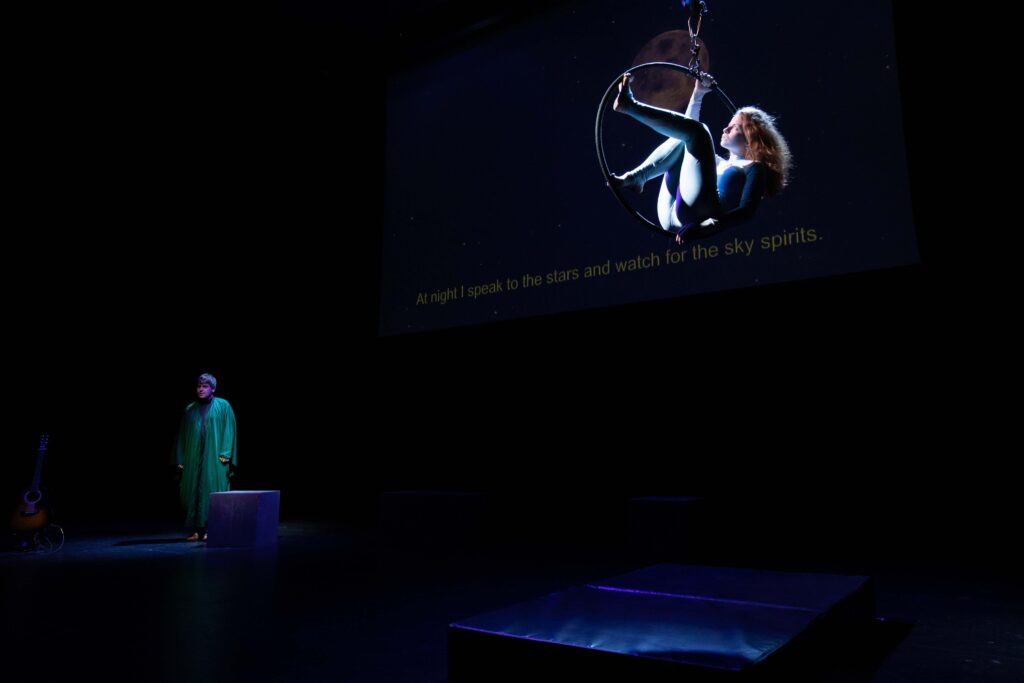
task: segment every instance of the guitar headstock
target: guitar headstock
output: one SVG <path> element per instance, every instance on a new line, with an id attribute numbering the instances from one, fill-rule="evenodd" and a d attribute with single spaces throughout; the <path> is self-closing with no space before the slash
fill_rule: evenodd
<path id="1" fill-rule="evenodd" d="M 39 443 L 38 450 L 42 452 L 47 450 L 50 436 L 47 432 L 43 432 L 40 437 Z"/>

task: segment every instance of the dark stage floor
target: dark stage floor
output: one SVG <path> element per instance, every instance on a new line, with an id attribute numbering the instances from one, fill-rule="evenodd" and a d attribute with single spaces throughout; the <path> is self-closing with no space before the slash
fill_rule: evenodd
<path id="1" fill-rule="evenodd" d="M 0 553 L 3 599 L 3 680 L 77 680 L 84 676 L 105 680 L 164 681 L 315 681 L 440 683 L 446 680 L 446 629 L 449 622 L 571 586 L 636 569 L 650 562 L 625 548 L 572 547 L 557 543 L 504 542 L 471 549 L 439 549 L 384 539 L 372 531 L 332 528 L 312 523 L 284 522 L 278 547 L 270 550 L 216 549 L 184 542 L 180 531 L 167 529 L 133 530 L 69 529 L 65 546 L 55 553 Z M 876 579 L 878 614 L 887 618 L 859 658 L 839 662 L 824 681 L 1024 681 L 1024 593 L 1015 577 L 976 569 L 963 571 L 887 566 L 877 561 L 853 566 L 782 566 L 775 560 L 770 568 L 870 575 Z"/>

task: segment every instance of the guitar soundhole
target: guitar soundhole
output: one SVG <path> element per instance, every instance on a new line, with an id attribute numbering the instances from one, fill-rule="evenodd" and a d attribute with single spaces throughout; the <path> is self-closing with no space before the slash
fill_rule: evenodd
<path id="1" fill-rule="evenodd" d="M 24 498 L 26 504 L 31 505 L 37 503 L 41 500 L 42 496 L 41 491 L 35 490 L 37 491 L 26 491 Z"/>

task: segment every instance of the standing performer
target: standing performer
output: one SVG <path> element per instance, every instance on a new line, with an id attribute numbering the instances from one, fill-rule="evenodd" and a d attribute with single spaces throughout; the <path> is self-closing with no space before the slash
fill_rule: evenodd
<path id="1" fill-rule="evenodd" d="M 191 541 L 205 540 L 210 494 L 230 490 L 230 480 L 237 465 L 235 415 L 228 401 L 213 396 L 217 386 L 217 378 L 205 373 L 198 378 L 197 387 L 198 400 L 187 406 L 178 435 L 176 450 L 177 463 L 182 472 L 180 491 L 181 502 L 186 512 L 186 526 L 194 527 L 196 532 L 187 539 Z"/>

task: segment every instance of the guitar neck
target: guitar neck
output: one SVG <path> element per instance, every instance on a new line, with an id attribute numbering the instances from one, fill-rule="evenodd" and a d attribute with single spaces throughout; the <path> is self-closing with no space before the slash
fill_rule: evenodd
<path id="1" fill-rule="evenodd" d="M 34 470 L 31 487 L 31 490 L 38 492 L 41 478 L 41 471 L 44 457 L 47 449 L 44 447 L 40 447 L 37 452 L 37 457 Z"/>

